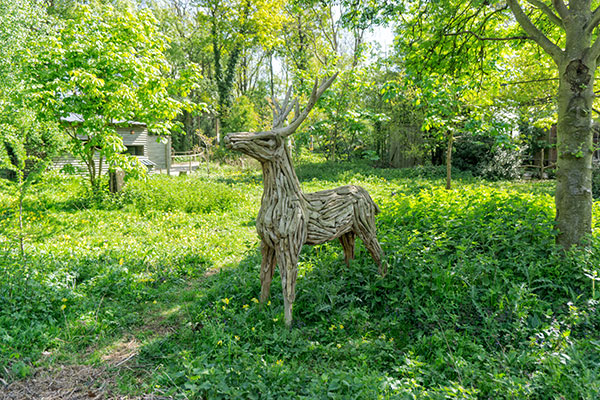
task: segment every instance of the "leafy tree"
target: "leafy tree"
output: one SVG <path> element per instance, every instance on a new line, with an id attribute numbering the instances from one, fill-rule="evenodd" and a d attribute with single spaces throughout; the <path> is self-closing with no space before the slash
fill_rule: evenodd
<path id="1" fill-rule="evenodd" d="M 0 5 L 0 46 L 3 50 L 0 54 L 0 73 L 3 78 L 0 82 L 0 141 L 0 168 L 11 171 L 22 179 L 31 171 L 41 169 L 48 163 L 51 156 L 55 154 L 59 146 L 59 139 L 54 126 L 50 121 L 45 121 L 37 108 L 32 107 L 25 101 L 35 88 L 25 84 L 27 78 L 21 64 L 20 60 L 27 56 L 28 48 L 34 43 L 44 37 L 48 28 L 44 22 L 44 9 L 34 2 L 26 0 L 9 1 L 1 0 Z"/>
<path id="2" fill-rule="evenodd" d="M 257 47 L 271 48 L 276 39 L 275 33 L 279 32 L 282 21 L 281 9 L 283 0 L 272 1 L 262 0 L 255 1 L 243 0 L 198 0 L 196 3 L 198 12 L 197 17 L 200 24 L 209 26 L 212 55 L 211 78 L 216 90 L 216 103 L 213 108 L 216 115 L 215 128 L 218 140 L 220 140 L 220 127 L 221 119 L 227 114 L 232 101 L 232 95 L 237 71 L 245 50 Z"/>
<path id="3" fill-rule="evenodd" d="M 554 0 L 549 4 L 539 0 L 528 0 L 524 6 L 519 0 L 507 0 L 506 4 L 499 2 L 464 2 L 454 1 L 409 3 L 392 1 L 381 4 L 361 0 L 364 6 L 355 19 L 360 20 L 374 16 L 402 21 L 403 35 L 410 39 L 406 42 L 412 50 L 405 53 L 407 62 L 423 65 L 437 65 L 440 72 L 454 76 L 469 74 L 471 79 L 483 80 L 495 76 L 496 60 L 506 51 L 500 46 L 510 40 L 533 40 L 554 63 L 559 82 L 557 102 L 558 140 L 557 186 L 556 197 L 557 243 L 565 248 L 584 243 L 585 237 L 591 233 L 592 200 L 591 183 L 591 161 L 593 152 L 591 122 L 592 107 L 594 98 L 594 78 L 600 52 L 600 40 L 595 33 L 600 21 L 600 7 L 594 8 L 591 0 L 571 0 L 568 5 L 562 0 Z"/>
<path id="4" fill-rule="evenodd" d="M 117 8 L 107 5 L 92 5 L 75 5 L 67 19 L 56 21 L 57 31 L 32 47 L 31 56 L 24 62 L 30 78 L 28 83 L 39 89 L 32 98 L 36 105 L 43 107 L 45 114 L 61 122 L 70 139 L 70 151 L 85 162 L 88 169 L 90 183 L 94 189 L 98 188 L 104 161 L 111 166 L 118 166 L 130 173 L 141 173 L 144 169 L 136 158 L 123 154 L 124 148 L 121 137 L 116 133 L 115 125 L 132 120 L 139 120 L 148 124 L 149 129 L 155 133 L 168 133 L 173 126 L 172 120 L 184 104 L 171 98 L 168 89 L 172 81 L 166 77 L 168 65 L 165 56 L 167 40 L 157 29 L 155 19 L 148 9 L 136 10 L 133 6 Z"/>
<path id="5" fill-rule="evenodd" d="M 18 232 L 21 257 L 24 252 L 23 200 L 33 182 L 46 168 L 64 144 L 56 122 L 44 119 L 40 109 L 27 104 L 26 100 L 36 89 L 24 83 L 28 80 L 25 72 L 21 66 L 20 60 L 27 55 L 27 50 L 31 45 L 45 36 L 48 28 L 44 21 L 45 14 L 43 8 L 33 1 L 23 0 L 10 1 L 0 0 L 0 46 L 3 50 L 0 54 L 0 73 L 3 78 L 0 82 L 0 170 L 4 170 L 5 174 L 17 181 L 18 203 Z"/>
<path id="6" fill-rule="evenodd" d="M 149 4 L 157 20 L 161 32 L 169 38 L 169 45 L 166 51 L 166 55 L 170 65 L 170 75 L 172 79 L 196 77 L 198 81 L 196 86 L 189 91 L 184 99 L 196 106 L 191 110 L 183 109 L 177 119 L 182 125 L 182 129 L 171 133 L 173 147 L 177 150 L 183 151 L 192 149 L 193 145 L 199 145 L 197 132 L 212 132 L 212 121 L 206 113 L 206 105 L 212 103 L 214 95 L 210 79 L 203 78 L 210 77 L 212 73 L 211 40 L 209 26 L 201 22 L 193 1 L 172 0 L 167 2 L 163 1 L 154 1 Z"/>
<path id="7" fill-rule="evenodd" d="M 561 0 L 554 0 L 551 6 L 539 1 L 531 1 L 532 6 L 545 16 L 545 21 L 561 32 L 560 39 L 554 42 L 539 27 L 535 25 L 517 0 L 508 0 L 508 4 L 516 20 L 522 28 L 555 62 L 559 78 L 558 101 L 558 149 L 556 198 L 558 238 L 558 243 L 567 249 L 575 244 L 581 244 L 587 235 L 591 233 L 592 209 L 592 170 L 591 166 L 593 150 L 592 113 L 594 97 L 594 79 L 600 53 L 600 38 L 593 35 L 600 22 L 600 7 L 592 9 L 592 0 L 571 0 L 568 6 Z"/>
<path id="8" fill-rule="evenodd" d="M 256 131 L 259 127 L 259 117 L 255 110 L 251 101 L 245 96 L 239 96 L 236 100 L 224 121 L 225 129 L 231 132 L 241 132 L 246 131 L 251 132 Z"/>

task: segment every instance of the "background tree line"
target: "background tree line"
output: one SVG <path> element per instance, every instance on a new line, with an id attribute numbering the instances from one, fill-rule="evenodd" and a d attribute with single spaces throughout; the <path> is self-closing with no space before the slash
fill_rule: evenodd
<path id="1" fill-rule="evenodd" d="M 586 24 L 583 49 L 595 54 L 597 48 L 591 45 L 600 16 L 589 1 L 549 4 L 532 0 L 523 5 L 515 0 L 484 2 L 379 2 L 371 0 L 215 0 L 95 1 L 84 4 L 67 0 L 2 0 L 0 8 L 0 68 L 3 78 L 0 84 L 0 166 L 22 181 L 45 168 L 53 156 L 66 149 L 87 163 L 92 188 L 99 184 L 102 170 L 97 171 L 93 159 L 98 156 L 108 165 L 119 166 L 135 176 L 144 170 L 134 157 L 127 156 L 114 126 L 125 120 L 145 121 L 153 132 L 172 135 L 174 150 L 181 151 L 207 146 L 207 137 L 219 143 L 225 132 L 268 129 L 272 118 L 268 99 L 282 94 L 291 84 L 298 93 L 307 93 L 315 77 L 342 71 L 294 142 L 297 152 L 309 149 L 322 153 L 330 160 L 368 159 L 386 166 L 447 165 L 447 187 L 451 185 L 451 164 L 488 178 L 514 178 L 526 147 L 547 146 L 537 140 L 541 130 L 559 122 L 559 138 L 576 135 L 569 126 L 589 123 L 591 117 L 577 117 L 594 110 L 584 89 L 558 97 L 559 78 L 567 72 L 563 55 L 576 48 L 573 18 Z M 583 172 L 583 192 L 588 193 L 592 145 L 591 122 L 580 140 L 564 146 L 572 157 L 562 167 Z M 394 38 L 394 45 L 385 49 L 371 37 L 373 30 L 384 26 Z M 574 79 L 592 90 L 595 67 L 586 60 L 581 65 L 593 73 Z M 569 96 L 585 99 L 570 118 L 566 109 Z M 591 194 L 573 207 L 590 202 Z M 580 242 L 577 234 L 566 242 Z M 570 75 L 581 73 L 572 66 Z"/>
<path id="2" fill-rule="evenodd" d="M 301 92 L 309 89 L 314 78 L 341 69 L 341 75 L 298 141 L 298 146 L 310 144 L 333 160 L 363 157 L 388 163 L 396 146 L 412 157 L 404 164 L 443 164 L 447 130 L 461 130 L 460 136 L 492 137 L 494 146 L 510 142 L 515 119 L 528 126 L 547 126 L 553 115 L 552 101 L 538 103 L 526 85 L 507 85 L 511 80 L 543 80 L 548 74 L 543 56 L 531 61 L 532 46 L 517 45 L 496 51 L 451 54 L 444 48 L 466 45 L 423 37 L 429 27 L 419 17 L 409 21 L 356 12 L 365 5 L 351 2 L 302 0 L 280 1 L 219 0 L 134 2 L 130 1 L 94 2 L 84 6 L 74 1 L 39 2 L 23 0 L 17 5 L 7 2 L 3 7 L 5 26 L 4 80 L 3 103 L 27 107 L 32 121 L 61 125 L 69 114 L 80 114 L 92 130 L 103 131 L 102 123 L 135 118 L 149 123 L 153 131 L 172 134 L 175 150 L 187 150 L 204 145 L 199 135 L 219 138 L 226 132 L 268 128 L 271 114 L 268 101 L 293 85 Z M 87 142 L 88 148 L 105 149 L 110 163 L 119 153 L 118 137 L 98 133 L 96 140 Z M 398 34 L 393 47 L 383 49 L 370 33 L 385 21 L 390 37 L 395 26 Z M 514 67 L 514 57 L 521 57 L 528 69 Z M 556 85 L 548 78 L 543 93 L 553 91 Z M 9 83 L 10 79 L 19 79 L 20 89 Z M 140 82 L 149 82 L 153 76 L 152 87 L 141 87 Z M 46 135 L 56 140 L 62 135 Z M 48 132 L 48 126 L 36 131 Z"/>

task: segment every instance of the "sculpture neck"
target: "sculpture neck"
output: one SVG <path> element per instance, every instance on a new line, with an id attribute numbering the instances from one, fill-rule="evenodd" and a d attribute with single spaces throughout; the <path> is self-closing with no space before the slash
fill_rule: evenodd
<path id="1" fill-rule="evenodd" d="M 301 199 L 302 194 L 299 182 L 291 161 L 291 158 L 286 148 L 283 155 L 272 160 L 263 162 L 262 164 L 263 174 L 263 182 L 264 190 L 263 197 L 271 198 L 275 200 L 279 199 L 280 195 L 295 195 Z"/>

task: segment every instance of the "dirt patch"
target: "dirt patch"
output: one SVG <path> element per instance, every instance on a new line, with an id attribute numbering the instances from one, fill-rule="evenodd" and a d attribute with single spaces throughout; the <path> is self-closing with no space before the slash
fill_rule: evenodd
<path id="1" fill-rule="evenodd" d="M 154 394 L 139 396 L 121 396 L 112 394 L 110 388 L 114 383 L 114 377 L 104 368 L 100 368 L 89 366 L 76 365 L 72 366 L 63 366 L 53 370 L 38 369 L 34 375 L 24 380 L 14 382 L 8 385 L 0 388 L 0 400 L 169 400 L 173 398 Z"/>
<path id="2" fill-rule="evenodd" d="M 140 343 L 136 338 L 132 338 L 128 340 L 125 339 L 117 343 L 115 347 L 111 349 L 111 351 L 101 357 L 103 361 L 107 362 L 110 365 L 116 367 L 120 366 L 126 363 L 137 355 L 139 351 Z"/>
<path id="3" fill-rule="evenodd" d="M 101 394 L 103 390 L 101 382 L 101 378 L 105 371 L 101 369 L 88 366 L 67 366 L 52 372 L 44 370 L 36 370 L 33 376 L 21 381 L 14 382 L 4 388 L 0 388 L 0 399 L 5 400 L 56 400 L 103 399 Z"/>
<path id="4" fill-rule="evenodd" d="M 136 329 L 134 334 L 127 335 L 106 349 L 102 350 L 92 347 L 83 355 L 85 360 L 96 351 L 101 350 L 100 356 L 104 366 L 99 367 L 80 365 L 57 366 L 50 368 L 40 368 L 35 370 L 32 375 L 22 380 L 15 381 L 7 385 L 0 378 L 0 400 L 170 400 L 174 397 L 162 395 L 159 388 L 154 393 L 137 396 L 126 396 L 114 394 L 118 374 L 124 367 L 131 370 L 139 367 L 134 364 L 142 346 L 141 339 L 136 338 L 140 333 L 144 333 L 142 337 L 156 338 L 174 334 L 181 319 L 181 310 L 178 306 L 161 312 L 157 311 L 150 315 L 142 326 Z M 209 273 L 209 275 L 219 272 L 216 270 Z"/>

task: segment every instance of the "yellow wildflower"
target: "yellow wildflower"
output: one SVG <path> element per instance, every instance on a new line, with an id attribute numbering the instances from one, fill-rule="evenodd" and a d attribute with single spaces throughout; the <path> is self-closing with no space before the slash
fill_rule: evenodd
<path id="1" fill-rule="evenodd" d="M 342 345 L 338 343 L 337 345 L 336 343 L 336 346 L 339 350 L 342 346 Z"/>
<path id="2" fill-rule="evenodd" d="M 222 301 L 222 302 L 226 304 L 229 304 L 230 300 L 229 298 L 225 298 L 220 300 Z"/>
<path id="3" fill-rule="evenodd" d="M 67 302 L 67 299 L 66 298 L 62 298 L 62 302 Z"/>
<path id="4" fill-rule="evenodd" d="M 255 303 L 258 303 L 259 302 L 258 299 L 254 298 L 252 298 L 251 301 Z"/>
<path id="5" fill-rule="evenodd" d="M 344 328 L 344 327 L 341 323 L 339 326 L 339 329 L 343 330 Z"/>
<path id="6" fill-rule="evenodd" d="M 251 329 L 254 333 L 255 331 L 255 327 L 252 327 Z"/>
<path id="7" fill-rule="evenodd" d="M 234 336 L 235 340 L 240 340 L 240 337 L 236 335 Z"/>
<path id="8" fill-rule="evenodd" d="M 244 304 L 243 307 L 243 309 L 248 309 L 249 307 L 249 305 L 248 304 Z"/>
<path id="9" fill-rule="evenodd" d="M 61 310 L 63 310 L 67 307 L 65 306 L 67 305 L 63 304 L 62 303 Z"/>
<path id="10" fill-rule="evenodd" d="M 119 261 L 119 265 L 122 266 L 124 262 L 124 260 L 122 257 Z"/>
<path id="11" fill-rule="evenodd" d="M 218 346 L 221 346 L 223 344 L 222 340 L 219 340 L 217 343 Z"/>
<path id="12" fill-rule="evenodd" d="M 280 359 L 276 361 L 276 364 L 280 366 L 283 364 L 283 360 Z"/>

